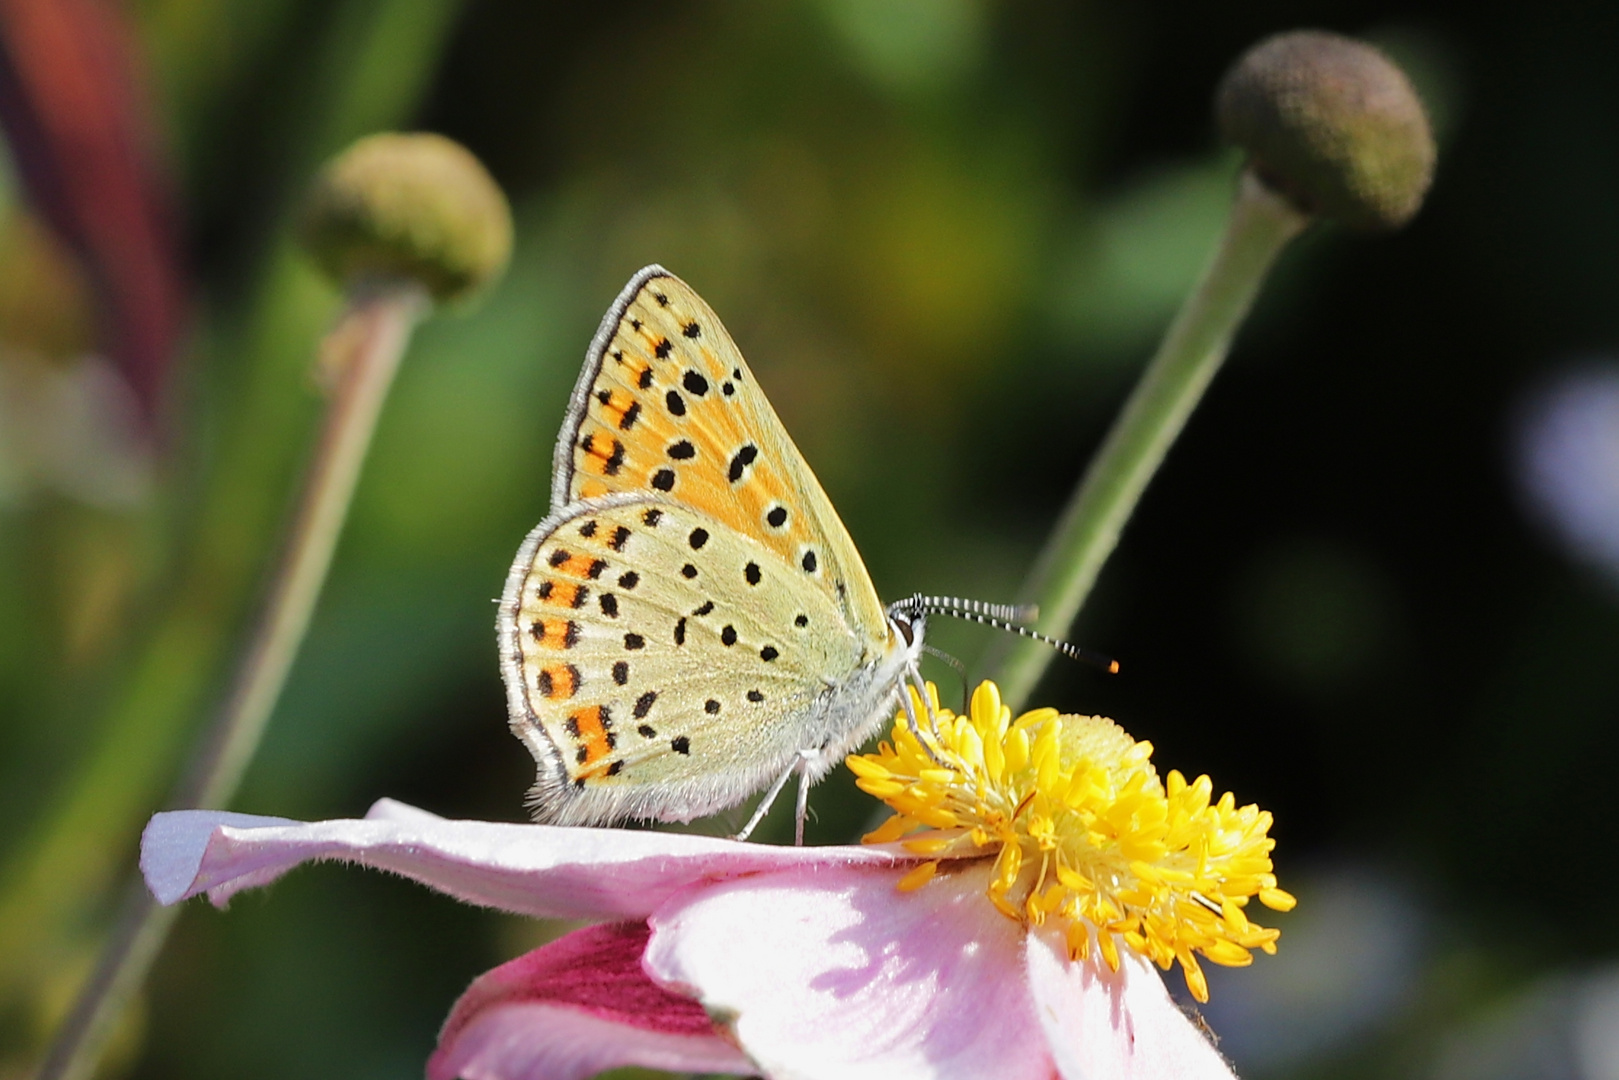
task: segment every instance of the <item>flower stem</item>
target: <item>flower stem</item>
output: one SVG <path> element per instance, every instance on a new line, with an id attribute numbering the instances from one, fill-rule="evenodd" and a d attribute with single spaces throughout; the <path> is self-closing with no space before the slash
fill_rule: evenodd
<path id="1" fill-rule="evenodd" d="M 1019 596 L 1019 602 L 1039 605 L 1038 630 L 1059 637 L 1066 635 L 1145 489 L 1226 356 L 1234 336 L 1278 254 L 1311 220 L 1245 170 L 1221 242 L 1198 284 L 1181 309 L 1065 509 Z M 995 642 L 986 658 L 983 677 L 997 681 L 1004 699 L 1015 711 L 1026 701 L 1054 654 L 1048 647 L 1029 639 L 1015 638 Z"/>
<path id="2" fill-rule="evenodd" d="M 171 806 L 220 810 L 230 802 L 256 750 L 308 626 L 332 558 L 383 403 L 415 325 L 430 306 L 424 290 L 413 284 L 391 284 L 355 293 L 321 346 L 320 370 L 332 389 L 323 424 L 283 547 L 250 639 L 235 669 L 224 702 L 204 736 L 198 757 L 175 793 Z M 90 979 L 56 1037 L 36 1080 L 89 1080 L 125 1006 L 141 986 L 179 910 L 160 908 L 136 877 Z"/>
<path id="3" fill-rule="evenodd" d="M 427 296 L 417 285 L 393 285 L 353 297 L 321 345 L 320 371 L 333 385 L 331 400 L 283 550 L 249 644 L 236 671 L 225 703 L 207 737 L 201 754 L 177 793 L 176 804 L 184 808 L 221 809 L 230 801 L 259 742 L 314 611 L 384 401 L 415 325 L 428 308 Z"/>

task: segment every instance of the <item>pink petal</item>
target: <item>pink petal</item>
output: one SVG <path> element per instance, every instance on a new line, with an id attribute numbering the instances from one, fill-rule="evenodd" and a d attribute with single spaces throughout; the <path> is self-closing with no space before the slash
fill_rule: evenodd
<path id="1" fill-rule="evenodd" d="M 578 930 L 479 977 L 457 1003 L 441 1033 L 438 1049 L 428 1063 L 428 1080 L 574 1080 L 628 1064 L 680 1072 L 748 1074 L 756 1070 L 746 1057 L 717 1033 L 707 1014 L 696 1002 L 656 986 L 643 971 L 641 959 L 650 931 L 644 923 L 613 923 Z"/>
<path id="2" fill-rule="evenodd" d="M 1038 1004 L 1037 1012 L 1061 1076 L 1070 1080 L 1234 1080 L 1234 1074 L 1210 1042 L 1172 1001 L 1158 972 L 1144 958 L 1121 947 L 1121 970 L 1115 974 L 1095 958 L 1076 963 L 1070 962 L 1060 933 L 1050 932 L 1029 935 L 1026 950 L 1029 986 Z"/>
<path id="3" fill-rule="evenodd" d="M 1046 1080 L 1054 1071 L 1025 981 L 1021 926 L 996 912 L 985 896 L 988 868 L 980 864 L 941 875 L 919 890 L 903 894 L 894 889 L 901 871 L 857 866 L 830 866 L 784 871 L 685 892 L 652 917 L 653 936 L 644 959 L 649 975 L 677 990 L 689 989 L 713 1015 L 733 1017 L 728 1024 L 748 1055 L 773 1078 L 981 1080 Z"/>
<path id="4" fill-rule="evenodd" d="M 905 862 L 904 854 L 874 847 L 777 847 L 673 833 L 446 820 L 387 800 L 367 819 L 305 823 L 212 811 L 184 811 L 155 814 L 143 834 L 141 866 L 155 897 L 166 904 L 205 892 L 217 906 L 242 889 L 266 884 L 302 862 L 336 858 L 402 874 L 462 900 L 531 916 L 595 920 L 644 919 L 676 891 L 689 884 L 793 867 L 862 865 L 893 866 Z"/>

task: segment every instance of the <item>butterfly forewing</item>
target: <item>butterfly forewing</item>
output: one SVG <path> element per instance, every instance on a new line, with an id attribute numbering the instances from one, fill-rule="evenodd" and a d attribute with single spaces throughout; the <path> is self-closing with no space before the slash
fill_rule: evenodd
<path id="1" fill-rule="evenodd" d="M 689 819 L 733 804 L 791 766 L 799 750 L 838 733 L 808 730 L 828 687 L 876 657 L 844 625 L 832 595 L 764 543 L 688 506 L 643 496 L 610 496 L 576 503 L 535 531 L 508 585 L 502 625 L 514 727 L 542 764 L 534 801 L 542 820 L 579 824 L 629 816 Z"/>
<path id="2" fill-rule="evenodd" d="M 640 492 L 697 509 L 747 534 L 832 594 L 853 631 L 879 641 L 888 635 L 884 611 L 857 552 L 822 488 L 790 439 L 719 318 L 686 283 L 654 265 L 637 274 L 609 312 L 591 348 L 557 446 L 552 513 L 577 500 L 624 492 Z"/>
<path id="3" fill-rule="evenodd" d="M 895 633 L 847 533 L 717 317 L 690 288 L 655 265 L 637 273 L 607 314 L 585 360 L 556 449 L 551 516 L 531 533 L 515 559 L 501 604 L 500 635 L 512 726 L 540 763 L 533 806 L 539 820 L 582 825 L 632 818 L 686 820 L 731 806 L 793 769 L 813 783 L 893 712 L 898 685 L 922 646 L 919 632 Z"/>

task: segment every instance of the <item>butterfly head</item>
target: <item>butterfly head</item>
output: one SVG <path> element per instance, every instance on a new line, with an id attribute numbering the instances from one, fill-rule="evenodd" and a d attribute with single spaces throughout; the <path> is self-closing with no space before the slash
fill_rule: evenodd
<path id="1" fill-rule="evenodd" d="M 925 612 L 911 610 L 895 605 L 888 609 L 887 617 L 890 633 L 890 651 L 902 655 L 913 665 L 922 651 L 927 616 Z"/>

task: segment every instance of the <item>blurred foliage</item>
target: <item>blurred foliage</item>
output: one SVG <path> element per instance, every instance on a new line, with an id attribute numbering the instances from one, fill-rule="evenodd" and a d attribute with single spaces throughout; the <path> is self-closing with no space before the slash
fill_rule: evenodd
<path id="1" fill-rule="evenodd" d="M 1432 202 L 1405 234 L 1372 240 L 1315 232 L 1285 258 L 1228 366 L 1147 496 L 1074 636 L 1123 659 L 1123 676 L 1055 668 L 1039 701 L 1113 716 L 1175 766 L 1276 811 L 1281 875 L 1370 900 L 1320 910 L 1408 912 L 1394 1009 L 1320 1007 L 1355 1017 L 1354 1039 L 1319 1037 L 1295 1053 L 1253 1051 L 1248 1076 L 1432 1076 L 1447 1037 L 1552 972 L 1614 959 L 1611 775 L 1619 746 L 1619 597 L 1526 525 L 1510 490 L 1504 428 L 1521 388 L 1570 352 L 1614 347 L 1619 336 L 1619 83 L 1612 76 L 1619 15 L 1571 4 L 1539 17 L 1452 2 L 1199 5 L 898 0 L 573 4 L 486 0 L 138 0 L 134 13 L 181 191 L 199 311 L 155 491 L 140 505 L 95 505 L 47 480 L 3 494 L 0 549 L 0 1077 L 17 1074 L 68 999 L 146 815 L 161 804 L 248 612 L 317 409 L 307 367 L 337 299 L 287 247 L 287 208 L 320 158 L 361 133 L 404 125 L 459 138 L 490 166 L 520 211 L 512 272 L 476 309 L 423 327 L 389 402 L 318 617 L 237 809 L 304 818 L 357 815 L 384 794 L 451 815 L 519 820 L 532 763 L 507 730 L 493 647 L 493 605 L 513 550 L 545 508 L 552 441 L 585 346 L 605 306 L 636 267 L 657 260 L 692 282 L 722 315 L 849 525 L 885 598 L 918 590 L 1005 599 L 1218 233 L 1236 164 L 1213 137 L 1208 98 L 1224 65 L 1259 36 L 1301 24 L 1368 34 L 1405 62 L 1435 110 L 1442 160 Z M 135 1077 L 418 1077 L 439 1023 L 468 979 L 555 930 L 464 908 L 391 879 L 322 867 L 181 922 L 114 1070 Z M 1275 970 L 1324 994 L 1360 936 L 1391 933 L 1375 920 L 1298 931 L 1320 963 Z M 845 839 L 871 811 L 843 778 L 817 789 L 812 840 Z M 971 661 L 986 631 L 939 624 L 935 643 Z M 1264 961 L 1215 985 L 1217 1002 L 1267 978 Z"/>

